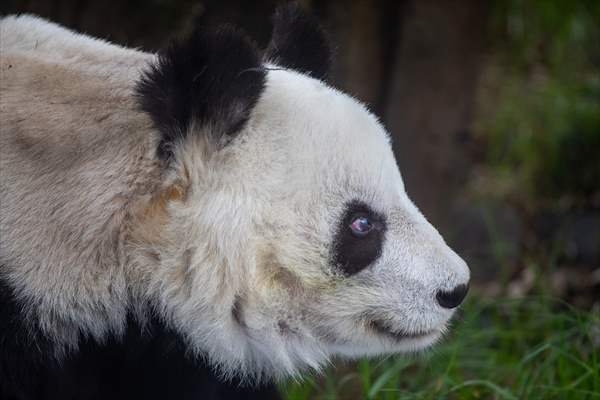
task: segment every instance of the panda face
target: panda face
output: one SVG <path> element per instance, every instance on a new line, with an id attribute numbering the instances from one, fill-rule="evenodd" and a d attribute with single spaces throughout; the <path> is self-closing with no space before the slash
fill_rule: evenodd
<path id="1" fill-rule="evenodd" d="M 256 279 L 247 288 L 257 302 L 245 304 L 248 319 L 241 322 L 249 331 L 266 332 L 270 326 L 281 341 L 312 341 L 325 352 L 351 356 L 413 350 L 427 346 L 440 338 L 454 310 L 440 306 L 435 294 L 468 284 L 469 273 L 465 263 L 450 249 L 407 197 L 391 148 L 388 135 L 376 119 L 357 101 L 315 80 L 292 71 L 269 71 L 266 88 L 235 151 L 239 164 L 245 171 L 252 170 L 250 187 L 259 189 L 254 196 L 258 205 L 253 228 L 256 249 Z M 230 187 L 238 186 L 237 173 L 232 171 Z"/>
<path id="2" fill-rule="evenodd" d="M 334 355 L 353 357 L 419 350 L 441 338 L 454 309 L 464 297 L 470 276 L 467 266 L 448 246 L 408 198 L 390 144 L 390 138 L 378 120 L 358 101 L 328 86 L 322 79 L 323 67 L 307 64 L 295 53 L 302 36 L 316 37 L 315 26 L 288 9 L 276 17 L 275 34 L 266 62 L 258 60 L 249 44 L 230 32 L 194 39 L 207 45 L 189 54 L 221 53 L 214 41 L 224 41 L 221 59 L 237 53 L 238 57 L 225 68 L 208 60 L 178 57 L 190 49 L 175 47 L 141 82 L 142 104 L 163 134 L 158 154 L 167 166 L 166 195 L 157 196 L 164 207 L 159 226 L 154 220 L 143 222 L 134 242 L 141 282 L 149 282 L 143 290 L 168 322 L 178 330 L 198 353 L 206 356 L 225 374 L 289 376 L 306 367 L 318 368 Z M 172 88 L 189 74 L 190 86 Z M 224 88 L 214 88 L 214 82 L 233 82 Z M 159 232 L 151 243 L 147 240 L 149 230 Z M 328 55 L 314 56 L 308 62 L 327 60 Z M 234 44 L 240 47 L 235 53 L 231 49 Z"/>
<path id="3" fill-rule="evenodd" d="M 439 304 L 436 295 L 469 283 L 468 267 L 448 246 L 408 198 L 390 146 L 389 136 L 374 116 L 359 102 L 315 79 L 290 70 L 270 67 L 264 90 L 241 132 L 220 151 L 210 152 L 210 145 L 200 136 L 181 147 L 175 156 L 177 179 L 187 179 L 185 198 L 169 203 L 170 220 L 165 231 L 171 233 L 171 248 L 161 250 L 162 265 L 152 272 L 161 308 L 201 354 L 206 353 L 224 373 L 288 376 L 307 366 L 317 368 L 333 355 L 353 357 L 419 350 L 440 339 L 454 310 Z"/>

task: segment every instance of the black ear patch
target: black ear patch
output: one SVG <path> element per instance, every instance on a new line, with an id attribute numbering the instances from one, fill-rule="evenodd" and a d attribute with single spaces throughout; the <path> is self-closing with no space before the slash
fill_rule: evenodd
<path id="1" fill-rule="evenodd" d="M 190 124 L 209 127 L 216 140 L 226 135 L 234 135 L 243 127 L 265 86 L 266 75 L 259 52 L 253 43 L 241 32 L 229 26 L 225 26 L 215 30 L 197 29 L 187 40 L 175 42 L 158 56 L 158 60 L 142 76 L 136 88 L 143 110 L 149 114 L 162 135 L 157 152 L 159 158 L 168 162 L 173 158 L 173 145 L 190 133 Z"/>
<path id="2" fill-rule="evenodd" d="M 305 12 L 303 8 L 296 3 L 289 3 L 279 7 L 273 17 L 273 34 L 265 54 L 265 59 L 283 67 L 296 70 L 307 74 L 315 78 L 325 80 L 329 71 L 331 63 L 331 51 L 329 39 L 317 20 Z"/>

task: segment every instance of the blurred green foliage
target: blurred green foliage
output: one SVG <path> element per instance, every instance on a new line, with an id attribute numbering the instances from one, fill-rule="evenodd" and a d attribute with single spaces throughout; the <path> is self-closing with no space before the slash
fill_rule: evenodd
<path id="1" fill-rule="evenodd" d="M 588 1 L 548 0 L 540 3 L 521 0 L 497 1 L 492 8 L 490 27 L 494 61 L 493 93 L 487 95 L 478 119 L 478 124 L 486 144 L 486 163 L 497 179 L 503 180 L 503 194 L 518 198 L 523 203 L 564 203 L 587 207 L 597 207 L 600 190 L 600 1 Z"/>

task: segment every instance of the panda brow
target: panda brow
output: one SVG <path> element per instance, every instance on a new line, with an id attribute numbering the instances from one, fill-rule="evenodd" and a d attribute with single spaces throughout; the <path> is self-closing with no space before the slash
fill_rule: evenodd
<path id="1" fill-rule="evenodd" d="M 378 169 L 379 175 L 377 181 L 381 184 L 383 183 L 383 179 L 384 163 L 383 158 L 381 158 L 379 163 L 379 167 Z"/>
<path id="2" fill-rule="evenodd" d="M 353 193 L 353 199 L 361 199 L 360 203 L 366 204 L 373 204 L 377 196 L 376 191 L 374 187 L 370 187 L 366 188 L 356 183 L 350 181 L 346 181 L 345 184 L 342 184 L 344 190 L 338 193 L 343 197 L 347 193 Z"/>

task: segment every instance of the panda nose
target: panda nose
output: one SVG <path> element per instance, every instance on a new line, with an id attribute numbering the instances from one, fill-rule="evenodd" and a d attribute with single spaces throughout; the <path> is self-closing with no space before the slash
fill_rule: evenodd
<path id="1" fill-rule="evenodd" d="M 442 307 L 450 309 L 454 308 L 461 304 L 465 297 L 468 291 L 468 285 L 462 284 L 456 287 L 450 291 L 437 291 L 436 298 L 438 302 Z"/>

